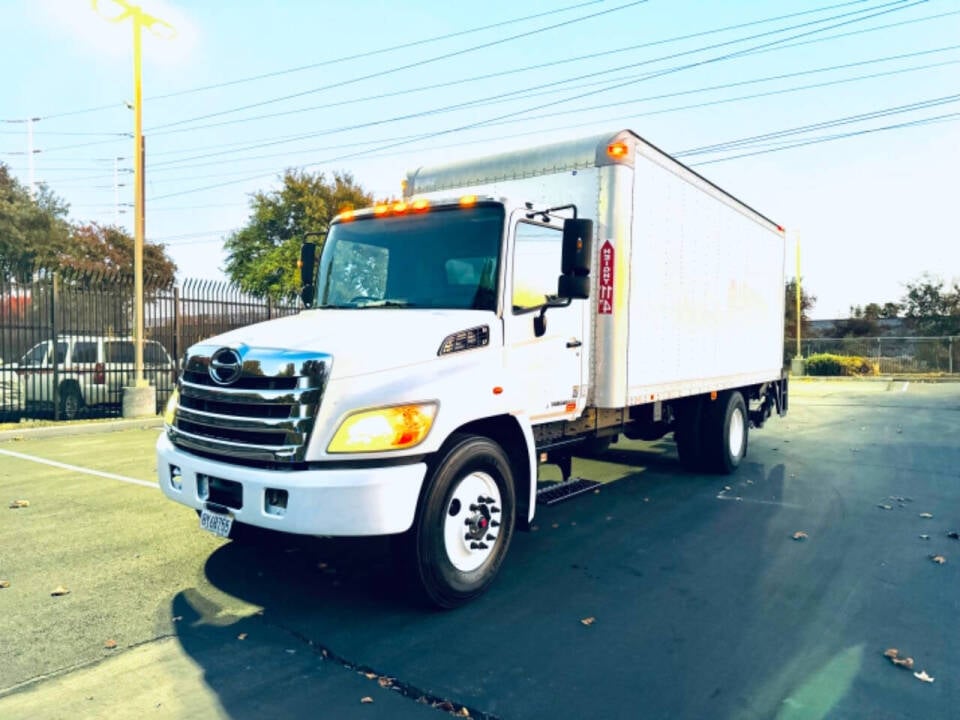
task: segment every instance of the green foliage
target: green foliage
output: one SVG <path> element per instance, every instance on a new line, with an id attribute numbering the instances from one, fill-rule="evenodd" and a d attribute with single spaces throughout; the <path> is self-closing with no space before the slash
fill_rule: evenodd
<path id="1" fill-rule="evenodd" d="M 913 320 L 916 327 L 923 335 L 938 336 L 960 333 L 960 285 L 955 280 L 949 289 L 945 289 L 945 284 L 942 278 L 926 273 L 918 279 L 906 284 L 907 293 L 902 300 L 905 316 Z"/>
<path id="2" fill-rule="evenodd" d="M 346 173 L 335 173 L 329 182 L 323 173 L 313 174 L 289 169 L 284 175 L 282 187 L 275 191 L 254 193 L 250 203 L 251 212 L 246 226 L 230 235 L 224 244 L 228 255 L 225 270 L 232 282 L 245 291 L 258 296 L 279 298 L 295 294 L 299 287 L 298 261 L 300 248 L 308 232 L 326 233 L 330 221 L 343 209 L 369 206 L 374 200 Z"/>
<path id="3" fill-rule="evenodd" d="M 58 256 L 67 242 L 68 228 L 66 217 L 68 206 L 41 184 L 32 199 L 28 190 L 13 177 L 6 166 L 0 163 L 0 276 L 7 278 L 27 279 L 36 267 L 55 267 Z"/>
<path id="4" fill-rule="evenodd" d="M 33 197 L 9 172 L 0 162 L 0 277 L 27 281 L 35 270 L 42 268 L 54 270 L 69 269 L 81 274 L 120 274 L 133 277 L 134 239 L 121 228 L 94 224 L 72 225 L 66 220 L 68 205 L 43 185 L 39 186 Z M 144 242 L 144 278 L 153 285 L 167 285 L 173 282 L 176 266 L 161 245 Z"/>
<path id="5" fill-rule="evenodd" d="M 814 376 L 855 376 L 876 375 L 880 373 L 878 364 L 866 358 L 859 356 L 847 356 L 824 353 L 811 355 L 806 362 L 806 374 Z"/>
<path id="6" fill-rule="evenodd" d="M 73 270 L 83 274 L 118 273 L 132 278 L 134 259 L 134 239 L 121 228 L 92 223 L 71 227 L 68 244 L 59 260 L 59 267 Z M 177 267 L 167 255 L 161 245 L 145 242 L 143 264 L 145 286 L 166 287 L 173 284 Z"/>
<path id="7" fill-rule="evenodd" d="M 796 338 L 796 319 L 797 315 L 796 308 L 796 301 L 797 281 L 795 277 L 785 284 L 785 318 L 784 335 L 787 340 Z M 803 286 L 801 277 L 801 325 L 802 337 L 809 337 L 811 333 L 809 312 L 817 300 L 816 296 L 810 295 Z"/>

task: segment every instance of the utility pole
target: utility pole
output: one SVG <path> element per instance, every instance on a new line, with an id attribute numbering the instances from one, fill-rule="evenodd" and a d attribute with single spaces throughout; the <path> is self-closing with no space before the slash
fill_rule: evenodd
<path id="1" fill-rule="evenodd" d="M 791 363 L 791 374 L 796 375 L 805 375 L 805 364 L 802 355 L 801 347 L 802 321 L 802 302 L 800 248 L 800 238 L 799 233 L 794 232 L 794 236 L 796 247 L 796 271 L 795 292 L 796 314 L 796 350 L 795 355 Z"/>
<path id="2" fill-rule="evenodd" d="M 35 199 L 35 173 L 34 156 L 35 152 L 33 146 L 33 121 L 39 118 L 28 118 L 26 122 L 27 126 L 27 144 L 28 166 L 29 192 L 31 199 Z"/>
<path id="3" fill-rule="evenodd" d="M 143 367 L 144 311 L 143 265 L 145 225 L 144 168 L 144 141 L 142 131 L 142 33 L 143 27 L 152 30 L 159 25 L 172 31 L 173 27 L 169 23 L 146 13 L 138 6 L 131 5 L 125 0 L 111 0 L 123 10 L 117 16 L 107 18 L 113 22 L 121 22 L 129 18 L 132 23 L 133 34 L 134 114 L 134 187 L 135 191 L 134 246 L 134 324 L 135 378 L 133 387 L 124 389 L 124 417 L 155 413 L 155 388 L 150 387 L 144 376 Z M 91 0 L 92 8 L 98 12 L 98 0 Z"/>

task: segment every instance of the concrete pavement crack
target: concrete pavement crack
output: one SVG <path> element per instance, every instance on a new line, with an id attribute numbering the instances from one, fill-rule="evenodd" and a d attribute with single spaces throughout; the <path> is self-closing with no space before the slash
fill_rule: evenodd
<path id="1" fill-rule="evenodd" d="M 310 651 L 326 660 L 335 662 L 345 669 L 362 674 L 371 674 L 379 678 L 389 678 L 391 682 L 388 688 L 415 702 L 428 705 L 452 715 L 462 717 L 462 711 L 466 710 L 471 720 L 501 720 L 500 717 L 459 702 L 446 698 L 403 681 L 388 673 L 381 672 L 370 666 L 347 659 L 325 646 L 314 641 L 302 633 L 280 624 L 268 621 L 262 614 L 258 619 L 265 625 L 285 633 L 294 639 L 310 648 Z"/>

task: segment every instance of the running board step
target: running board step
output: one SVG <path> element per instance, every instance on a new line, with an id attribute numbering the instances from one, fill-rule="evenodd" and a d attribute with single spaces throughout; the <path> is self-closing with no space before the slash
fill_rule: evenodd
<path id="1" fill-rule="evenodd" d="M 548 485 L 537 490 L 537 504 L 552 505 L 590 491 L 601 484 L 600 482 L 578 478 L 572 478 L 564 482 Z"/>

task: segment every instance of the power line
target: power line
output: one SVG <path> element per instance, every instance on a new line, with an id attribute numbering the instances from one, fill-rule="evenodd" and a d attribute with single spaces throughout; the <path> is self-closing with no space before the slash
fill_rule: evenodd
<path id="1" fill-rule="evenodd" d="M 459 103 L 343 127 L 328 129 L 290 137 L 280 140 L 271 140 L 247 146 L 246 149 L 256 149 L 299 140 L 382 125 L 387 123 L 413 119 L 464 109 L 506 98 L 518 96 L 528 96 L 531 92 L 564 85 L 589 78 L 609 76 L 609 74 L 732 45 L 760 38 L 868 12 L 861 10 L 755 34 L 736 39 L 683 51 L 557 81 L 537 85 Z M 892 9 L 850 21 L 855 22 L 925 3 L 929 0 L 916 0 L 908 5 L 903 5 L 904 0 L 895 0 L 876 7 Z M 154 134 L 161 135 L 173 132 L 183 132 L 222 126 L 244 121 L 240 119 L 224 121 Z M 635 81 L 650 79 L 681 70 L 697 67 L 697 63 L 656 71 Z M 740 52 L 745 55 L 770 46 L 774 46 L 794 38 L 788 38 Z M 815 32 L 821 32 L 849 23 L 841 23 Z M 794 37 L 804 37 L 803 33 Z M 288 111 L 277 115 L 287 115 Z M 609 90 L 617 85 L 611 84 Z"/>
<path id="2" fill-rule="evenodd" d="M 504 21 L 434 37 L 387 47 L 301 66 L 271 72 L 160 95 L 149 98 L 154 100 L 180 96 L 188 94 L 271 78 L 349 61 L 366 58 L 385 53 L 449 39 L 534 19 L 549 15 L 554 15 L 598 3 L 604 0 L 591 0 L 579 4 Z M 866 0 L 855 0 L 861 2 Z"/>
<path id="3" fill-rule="evenodd" d="M 782 151 L 799 147 L 812 145 L 887 131 L 921 126 L 940 122 L 960 120 L 960 112 L 957 112 L 899 123 L 890 125 L 838 134 L 822 138 L 815 138 L 773 148 L 764 149 L 691 164 L 695 166 L 699 166 L 718 163 L 748 157 Z"/>
<path id="4" fill-rule="evenodd" d="M 155 126 L 148 131 L 152 133 L 156 130 L 181 125 L 280 102 L 331 89 L 341 87 L 370 79 L 379 78 L 406 70 L 498 45 L 599 17 L 648 2 L 648 0 L 633 0 L 627 4 L 533 30 L 520 33 L 466 48 L 437 55 L 427 59 L 401 65 L 373 73 L 292 94 L 281 96 L 220 111 L 209 113 Z"/>
<path id="5" fill-rule="evenodd" d="M 831 26 L 805 31 L 792 36 L 768 42 L 743 50 L 735 51 L 711 58 L 673 67 L 647 75 L 633 83 L 697 67 L 738 57 L 755 52 L 761 49 L 774 46 L 814 34 L 870 19 L 925 3 L 928 0 L 919 0 L 905 5 L 899 1 L 878 6 L 885 9 L 863 17 L 844 20 Z M 515 111 L 491 118 L 444 130 L 422 134 L 416 140 L 428 139 L 486 125 L 493 122 L 543 109 L 559 103 L 547 103 Z M 263 174 L 167 194 L 151 198 L 155 200 L 217 188 L 263 178 Z M 356 152 L 300 166 L 306 168 L 389 149 L 411 141 L 403 141 L 379 146 L 367 151 Z M 832 18 L 758 34 L 753 37 L 761 37 L 842 18 L 854 13 L 847 13 Z M 613 86 L 580 94 L 557 102 L 564 103 L 594 95 L 621 87 L 619 83 Z M 712 47 L 729 45 L 733 42 L 742 42 L 750 38 L 743 39 L 718 44 Z M 889 4 L 897 7 L 890 8 Z M 369 125 L 365 123 L 361 127 Z"/>
<path id="6" fill-rule="evenodd" d="M 503 24 L 522 22 L 526 20 L 537 18 L 543 15 L 563 12 L 594 4 L 603 0 L 589 0 L 589 1 L 551 11 L 547 13 L 541 13 L 480 27 L 433 37 L 407 44 L 389 47 L 360 54 L 343 59 L 358 59 L 415 45 L 439 41 L 462 35 L 497 27 Z M 304 66 L 267 74 L 214 84 L 156 96 L 148 96 L 146 100 L 157 100 L 236 84 L 270 77 L 280 74 L 308 69 L 315 66 Z M 119 103 L 108 104 L 49 114 L 35 120 L 60 118 L 117 108 Z M 316 67 L 340 61 L 334 59 L 315 64 Z M 25 122 L 20 120 L 0 120 L 0 122 Z"/>
<path id="7" fill-rule="evenodd" d="M 854 0 L 840 4 L 741 23 L 649 42 L 531 65 L 449 81 L 431 84 L 403 90 L 388 92 L 303 108 L 252 116 L 223 122 L 191 127 L 166 133 L 153 133 L 153 135 L 168 134 L 172 132 L 181 132 L 285 116 L 297 113 L 338 107 L 454 86 L 462 86 L 473 82 L 507 76 L 570 63 L 657 46 L 777 21 L 862 3 L 869 0 Z M 158 126 L 155 130 L 166 126 Z"/>
<path id="8" fill-rule="evenodd" d="M 622 99 L 607 104 L 576 108 L 535 116 L 527 116 L 523 121 L 555 117 L 561 115 L 622 106 L 649 101 L 702 93 L 838 70 L 960 49 L 960 44 L 946 47 L 888 56 L 855 62 L 722 84 L 631 99 Z M 153 163 L 151 169 L 153 173 L 215 165 L 227 162 L 239 162 L 285 156 L 294 153 L 306 153 L 329 150 L 344 149 L 345 145 L 301 149 L 292 149 L 279 153 L 270 153 L 246 157 L 237 157 L 237 153 L 242 152 L 247 148 L 227 150 Z M 943 62 L 878 73 L 874 73 L 820 83 L 713 101 L 696 105 L 665 109 L 646 115 L 699 107 L 821 87 L 942 66 L 956 61 Z M 229 159 L 200 163 L 182 164 L 194 160 L 216 157 L 229 154 Z M 514 119 L 496 123 L 488 123 L 489 126 L 519 122 Z M 634 76 L 630 78 L 619 78 L 620 83 L 638 78 Z M 389 140 L 410 139 L 417 136 L 405 136 Z M 355 147 L 357 143 L 349 145 Z"/>

